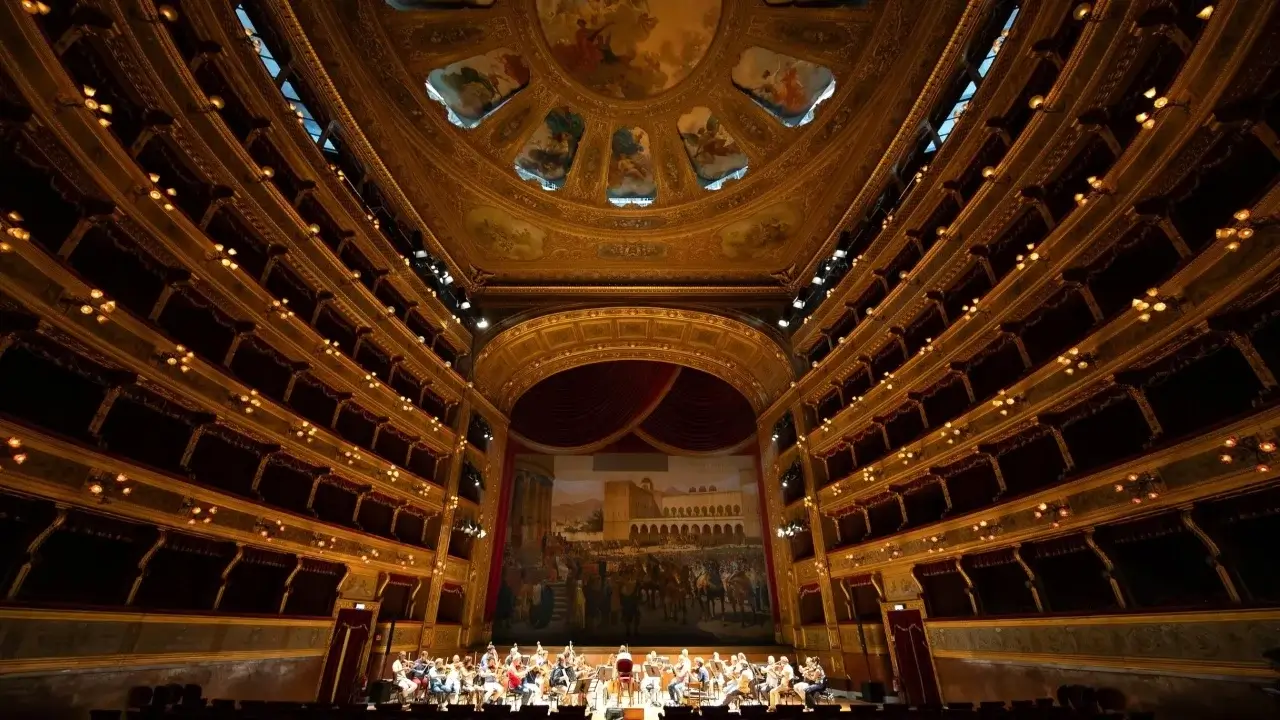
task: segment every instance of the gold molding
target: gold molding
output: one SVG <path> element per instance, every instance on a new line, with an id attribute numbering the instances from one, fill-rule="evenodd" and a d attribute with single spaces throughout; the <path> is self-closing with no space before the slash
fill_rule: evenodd
<path id="1" fill-rule="evenodd" d="M 498 334 L 477 354 L 475 369 L 476 387 L 493 400 L 500 410 L 509 413 L 518 398 L 536 383 L 556 373 L 584 365 L 613 360 L 655 360 L 697 369 L 721 378 L 740 391 L 758 413 L 787 388 L 793 375 L 785 354 L 775 341 L 763 332 L 737 320 L 698 311 L 635 307 L 616 307 L 554 313 L 523 322 Z"/>
<path id="2" fill-rule="evenodd" d="M 10 607 L 1 607 L 0 612 L 0 621 L 58 621 L 82 623 L 89 622 L 112 622 L 205 625 L 282 626 L 303 628 L 308 627 L 328 627 L 333 621 L 328 619 L 306 619 L 268 616 L 200 615 L 154 613 L 146 612 L 90 611 Z"/>
<path id="3" fill-rule="evenodd" d="M 62 673 L 78 670 L 111 670 L 159 665 L 193 666 L 211 662 L 246 662 L 272 660 L 288 660 L 325 656 L 327 645 L 323 648 L 303 649 L 277 649 L 223 652 L 190 652 L 127 654 L 6 660 L 0 660 L 0 675 L 52 672 Z"/>
<path id="4" fill-rule="evenodd" d="M 1267 621 L 1280 622 L 1280 609 L 1275 608 L 1213 611 L 1195 611 L 1175 613 L 1125 613 L 1105 615 L 1079 615 L 1044 617 L 979 619 L 973 618 L 938 620 L 931 621 L 929 625 L 942 629 L 997 628 L 1022 627 L 1073 627 L 1099 625 L 1175 624 L 1200 622 Z"/>
<path id="5" fill-rule="evenodd" d="M 1070 668 L 1120 672 L 1130 672 L 1168 675 L 1217 676 L 1273 679 L 1275 673 L 1267 663 L 1204 662 L 1169 658 L 1153 658 L 1138 656 L 1112 656 L 1076 655 L 1057 653 L 1033 653 L 990 651 L 932 650 L 932 657 L 938 658 L 1009 664 L 1061 666 Z"/>

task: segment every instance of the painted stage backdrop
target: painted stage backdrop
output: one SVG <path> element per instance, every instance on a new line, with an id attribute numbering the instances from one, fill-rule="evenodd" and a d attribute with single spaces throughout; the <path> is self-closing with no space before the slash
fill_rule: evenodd
<path id="1" fill-rule="evenodd" d="M 606 454 L 591 456 L 562 456 L 517 454 L 493 632 L 494 641 L 592 645 L 636 642 L 643 645 L 772 644 L 774 637 L 755 462 L 752 456 L 680 457 L 652 454 Z"/>

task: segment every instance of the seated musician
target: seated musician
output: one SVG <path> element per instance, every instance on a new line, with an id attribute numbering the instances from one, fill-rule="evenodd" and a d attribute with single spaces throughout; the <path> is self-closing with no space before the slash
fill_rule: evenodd
<path id="1" fill-rule="evenodd" d="M 501 699 L 504 693 L 502 685 L 498 682 L 499 662 L 497 652 L 494 646 L 490 644 L 485 654 L 481 659 L 478 673 L 480 681 L 480 705 Z"/>
<path id="2" fill-rule="evenodd" d="M 757 681 L 756 690 L 758 695 L 767 699 L 774 688 L 778 685 L 779 677 L 777 673 L 777 664 L 775 656 L 768 656 L 766 662 L 762 668 L 763 674 L 757 674 Z"/>
<path id="3" fill-rule="evenodd" d="M 667 689 L 669 694 L 671 704 L 678 705 L 682 702 L 687 686 L 688 679 L 691 672 L 691 664 L 687 649 L 683 649 L 673 669 L 674 677 Z"/>
<path id="4" fill-rule="evenodd" d="M 691 680 L 697 681 L 705 691 L 710 679 L 709 672 L 702 657 L 698 657 L 694 659 Z"/>
<path id="5" fill-rule="evenodd" d="M 735 684 L 725 695 L 721 704 L 728 705 L 735 703 L 740 706 L 742 701 L 753 696 L 753 688 L 754 674 L 750 664 L 744 661 L 739 663 L 735 671 Z"/>
<path id="6" fill-rule="evenodd" d="M 627 646 L 625 644 L 620 646 L 619 650 L 615 657 L 615 662 L 618 660 L 631 660 L 632 657 Z"/>
<path id="7" fill-rule="evenodd" d="M 552 697 L 557 699 L 558 705 L 564 697 L 572 691 L 574 684 L 574 672 L 563 655 L 558 658 L 550 674 L 549 691 Z"/>
<path id="8" fill-rule="evenodd" d="M 723 690 L 725 673 L 726 669 L 718 651 L 713 653 L 713 657 L 708 664 L 708 682 L 706 688 L 711 697 L 718 697 Z"/>
<path id="9" fill-rule="evenodd" d="M 532 664 L 530 664 L 523 676 L 522 682 L 519 687 L 521 695 L 521 707 L 525 707 L 536 702 L 541 703 L 541 668 Z"/>
<path id="10" fill-rule="evenodd" d="M 460 656 L 454 654 L 452 661 L 445 666 L 445 670 L 442 689 L 449 697 L 449 702 L 456 702 L 458 695 L 462 689 L 462 681 Z"/>
<path id="11" fill-rule="evenodd" d="M 815 658 L 810 657 L 805 660 L 805 666 L 801 672 L 803 680 L 795 684 L 794 689 L 804 703 L 806 707 L 813 708 L 815 704 L 815 696 L 827 689 L 827 678 L 823 669 Z"/>
<path id="12" fill-rule="evenodd" d="M 646 657 L 643 667 L 643 678 L 640 683 L 642 697 L 647 698 L 655 705 L 659 705 L 659 691 L 661 687 L 661 678 L 662 672 L 658 660 L 657 651 L 651 651 Z"/>
<path id="13" fill-rule="evenodd" d="M 783 656 L 779 659 L 777 672 L 778 682 L 769 692 L 769 707 L 771 710 L 775 709 L 779 702 L 782 694 L 791 690 L 791 686 L 794 679 L 794 671 L 787 657 Z"/>
<path id="14" fill-rule="evenodd" d="M 394 675 L 395 684 L 406 698 L 411 698 L 417 686 L 409 677 L 409 673 L 412 667 L 408 661 L 407 653 L 401 651 L 392 665 L 392 671 Z"/>

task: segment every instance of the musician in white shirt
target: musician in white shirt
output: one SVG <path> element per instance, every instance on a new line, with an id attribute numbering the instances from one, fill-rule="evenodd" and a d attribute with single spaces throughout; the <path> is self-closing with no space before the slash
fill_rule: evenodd
<path id="1" fill-rule="evenodd" d="M 642 697 L 650 699 L 655 705 L 659 705 L 659 693 L 661 682 L 661 670 L 658 664 L 657 651 L 651 651 L 646 658 L 643 667 L 644 676 L 640 684 Z"/>
<path id="2" fill-rule="evenodd" d="M 392 666 L 395 683 L 407 699 L 412 696 L 416 687 L 415 683 L 408 677 L 408 672 L 411 666 L 408 662 L 407 655 L 403 650 L 397 657 Z"/>
<path id="3" fill-rule="evenodd" d="M 616 660 L 632 660 L 632 657 L 626 645 L 621 645 L 615 659 Z"/>
<path id="4" fill-rule="evenodd" d="M 481 705 L 502 698 L 504 691 L 502 685 L 498 682 L 499 662 L 496 650 L 491 644 L 486 653 L 482 658 L 479 665 L 479 674 L 481 681 Z"/>
<path id="5" fill-rule="evenodd" d="M 668 687 L 671 704 L 676 705 L 680 705 L 686 690 L 688 677 L 691 670 L 691 664 L 687 649 L 683 649 L 673 669 L 675 676 Z"/>
<path id="6" fill-rule="evenodd" d="M 796 683 L 794 688 L 806 707 L 814 707 L 815 702 L 814 697 L 827 688 L 827 680 L 824 670 L 815 658 L 811 657 L 806 659 L 805 666 L 802 671 L 803 681 Z"/>
<path id="7" fill-rule="evenodd" d="M 748 662 L 743 661 L 738 664 L 738 673 L 735 681 L 735 685 L 728 690 L 720 704 L 726 706 L 736 702 L 740 706 L 744 699 L 751 697 L 752 693 L 751 687 L 754 681 L 754 675 L 751 666 Z"/>
<path id="8" fill-rule="evenodd" d="M 779 666 L 777 670 L 777 683 L 769 692 L 769 708 L 774 710 L 780 701 L 781 694 L 791 688 L 791 684 L 794 678 L 794 671 L 787 657 L 782 655 L 779 662 Z"/>

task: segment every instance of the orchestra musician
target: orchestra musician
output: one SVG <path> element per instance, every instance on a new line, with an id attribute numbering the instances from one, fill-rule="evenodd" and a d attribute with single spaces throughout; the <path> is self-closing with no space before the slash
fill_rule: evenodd
<path id="1" fill-rule="evenodd" d="M 489 644 L 486 653 L 481 659 L 478 673 L 480 680 L 480 701 L 481 705 L 501 699 L 504 692 L 503 686 L 499 682 L 499 660 L 496 649 L 493 644 Z"/>
<path id="2" fill-rule="evenodd" d="M 773 686 L 768 695 L 770 710 L 774 710 L 780 701 L 781 695 L 791 689 L 791 686 L 794 679 L 794 671 L 787 657 L 783 655 L 779 660 L 776 671 L 777 680 L 777 684 Z"/>
<path id="3" fill-rule="evenodd" d="M 658 661 L 657 651 L 650 651 L 647 656 L 642 667 L 643 678 L 640 682 L 641 696 L 656 706 L 660 705 L 660 695 L 662 675 L 662 668 Z"/>
<path id="4" fill-rule="evenodd" d="M 758 696 L 767 699 L 772 691 L 777 686 L 780 679 L 777 672 L 777 664 L 775 656 L 768 656 L 766 662 L 762 668 L 762 673 L 757 675 L 757 682 L 756 691 Z"/>
<path id="5" fill-rule="evenodd" d="M 554 698 L 557 705 L 561 704 L 564 697 L 571 693 L 576 682 L 573 668 L 562 654 L 557 660 L 555 665 L 551 671 L 549 682 L 549 697 Z"/>
<path id="6" fill-rule="evenodd" d="M 521 695 L 520 707 L 524 707 L 541 700 L 542 673 L 546 670 L 546 666 L 538 666 L 530 663 L 522 678 L 519 688 Z"/>
<path id="7" fill-rule="evenodd" d="M 720 704 L 725 705 L 736 704 L 740 706 L 744 699 L 751 697 L 753 693 L 754 674 L 749 663 L 741 661 L 733 672 L 734 686 L 725 695 Z"/>
<path id="8" fill-rule="evenodd" d="M 812 708 L 816 705 L 814 698 L 827 688 L 827 678 L 823 669 L 817 660 L 812 657 L 808 657 L 805 662 L 805 666 L 801 671 L 802 681 L 795 684 L 794 688 L 806 707 Z"/>
<path id="9" fill-rule="evenodd" d="M 398 655 L 392 666 L 395 684 L 406 698 L 411 698 L 416 690 L 417 686 L 409 676 L 412 667 L 409 663 L 407 653 L 401 650 Z"/>
<path id="10" fill-rule="evenodd" d="M 687 648 L 682 650 L 677 662 L 673 667 L 674 677 L 668 688 L 671 705 L 680 705 L 687 689 L 688 679 L 692 669 Z"/>
<path id="11" fill-rule="evenodd" d="M 708 664 L 708 681 L 706 686 L 706 690 L 712 698 L 718 698 L 724 689 L 724 685 L 726 670 L 725 664 L 722 660 L 718 651 L 713 653 L 712 659 Z"/>

